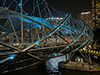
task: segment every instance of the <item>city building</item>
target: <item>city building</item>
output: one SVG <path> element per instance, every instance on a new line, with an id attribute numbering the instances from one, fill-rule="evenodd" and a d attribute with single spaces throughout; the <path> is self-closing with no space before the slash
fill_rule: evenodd
<path id="1" fill-rule="evenodd" d="M 77 20 L 83 19 L 82 20 L 88 25 L 89 25 L 92 30 L 94 29 L 93 26 L 92 13 L 93 12 L 81 12 L 83 13 L 78 13 L 77 16 Z"/>
<path id="2" fill-rule="evenodd" d="M 49 17 L 45 19 L 52 25 L 55 25 L 61 23 L 62 22 L 64 18 L 60 17 Z"/>
<path id="3" fill-rule="evenodd" d="M 93 26 L 96 28 L 94 29 L 100 28 L 100 0 L 92 0 L 92 7 L 93 19 Z"/>

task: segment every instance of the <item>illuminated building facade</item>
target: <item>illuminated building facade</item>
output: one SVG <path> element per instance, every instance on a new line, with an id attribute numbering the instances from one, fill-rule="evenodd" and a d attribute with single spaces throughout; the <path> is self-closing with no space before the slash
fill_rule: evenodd
<path id="1" fill-rule="evenodd" d="M 92 12 L 81 12 L 83 13 L 78 13 L 77 16 L 77 20 L 83 19 L 82 20 L 87 24 L 87 26 L 88 24 L 93 31 L 93 23 L 92 16 Z"/>
<path id="2" fill-rule="evenodd" d="M 99 28 L 100 28 L 100 0 L 92 0 L 92 6 L 93 18 L 93 25 L 96 29 Z"/>
<path id="3" fill-rule="evenodd" d="M 55 25 L 61 23 L 62 22 L 64 18 L 60 17 L 49 17 L 45 19 L 52 25 Z"/>

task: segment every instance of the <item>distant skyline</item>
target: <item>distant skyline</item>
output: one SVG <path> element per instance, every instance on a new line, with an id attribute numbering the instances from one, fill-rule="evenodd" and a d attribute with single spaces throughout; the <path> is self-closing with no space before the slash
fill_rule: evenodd
<path id="1" fill-rule="evenodd" d="M 74 18 L 77 18 L 77 13 L 85 12 L 90 11 L 92 11 L 92 5 L 91 0 L 46 0 L 49 4 L 53 6 L 55 9 L 60 11 L 63 12 L 67 13 L 71 13 Z"/>

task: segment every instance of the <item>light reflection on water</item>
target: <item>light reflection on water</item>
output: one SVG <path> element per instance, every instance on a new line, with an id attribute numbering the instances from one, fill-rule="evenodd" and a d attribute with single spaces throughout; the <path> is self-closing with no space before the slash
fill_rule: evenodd
<path id="1" fill-rule="evenodd" d="M 100 75 L 100 72 L 84 72 L 71 70 L 62 69 L 60 68 L 58 73 L 50 73 L 52 74 L 48 73 L 47 72 L 44 68 L 45 64 L 43 63 L 36 65 L 28 68 L 17 71 L 11 72 L 12 73 L 1 74 L 4 75 L 16 75 L 14 74 L 19 75 Z M 92 58 L 93 61 L 95 61 L 100 64 L 100 58 L 96 59 L 94 59 Z"/>
<path id="2" fill-rule="evenodd" d="M 10 73 L 2 74 L 3 75 L 15 75 L 13 74 L 20 75 L 100 75 L 100 72 L 86 72 L 76 71 L 63 69 L 60 69 L 59 73 L 50 73 L 52 74 L 48 73 L 50 74 L 46 73 L 46 71 L 44 71 L 44 64 L 42 64 L 44 63 L 40 64 L 27 68 L 22 70 L 16 71 Z"/>

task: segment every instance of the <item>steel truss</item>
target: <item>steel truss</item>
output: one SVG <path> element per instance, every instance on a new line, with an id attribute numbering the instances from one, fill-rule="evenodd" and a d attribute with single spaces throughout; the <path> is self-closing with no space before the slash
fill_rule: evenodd
<path id="1" fill-rule="evenodd" d="M 0 23 L 1 21 L 0 30 L 0 43 L 2 47 L 0 49 L 0 73 L 4 73 L 16 70 L 18 70 L 40 63 L 41 61 L 45 61 L 51 58 L 56 57 L 61 55 L 65 55 L 66 52 L 77 51 L 78 51 L 82 48 L 87 46 L 93 39 L 93 33 L 89 26 L 85 24 L 82 20 L 75 20 L 70 14 L 59 12 L 44 0 L 32 0 L 34 1 L 28 0 L 23 0 L 25 1 L 19 0 L 2 0 L 1 4 L 0 5 Z M 56 15 L 55 17 L 54 13 L 62 19 L 57 18 L 55 19 Z M 30 6 L 28 10 L 26 9 L 28 5 L 30 5 Z M 30 3 L 32 4 L 31 6 Z M 21 27 L 22 25 L 22 29 Z"/>

